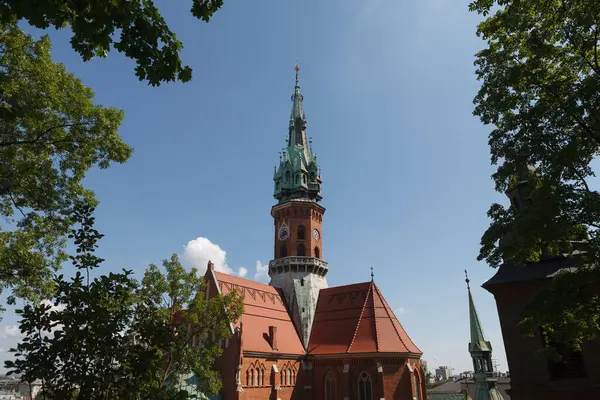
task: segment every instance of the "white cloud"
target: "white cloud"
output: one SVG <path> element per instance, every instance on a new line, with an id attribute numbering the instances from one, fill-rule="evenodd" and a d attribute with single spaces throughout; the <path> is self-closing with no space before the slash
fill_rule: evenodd
<path id="1" fill-rule="evenodd" d="M 254 278 L 257 281 L 261 282 L 265 282 L 265 283 L 269 281 L 268 270 L 268 264 L 263 264 L 260 260 L 256 260 L 256 272 Z"/>
<path id="2" fill-rule="evenodd" d="M 22 335 L 18 326 L 16 325 L 4 325 L 0 330 L 0 338 L 4 339 L 13 338 L 18 338 L 22 336 Z"/>
<path id="3" fill-rule="evenodd" d="M 200 274 L 205 274 L 209 260 L 214 264 L 216 271 L 222 272 L 233 275 L 237 275 L 241 277 L 245 277 L 249 270 L 242 266 L 238 269 L 237 274 L 227 263 L 227 253 L 217 244 L 204 237 L 199 237 L 190 241 L 184 247 L 184 259 L 193 267 L 198 268 Z"/>

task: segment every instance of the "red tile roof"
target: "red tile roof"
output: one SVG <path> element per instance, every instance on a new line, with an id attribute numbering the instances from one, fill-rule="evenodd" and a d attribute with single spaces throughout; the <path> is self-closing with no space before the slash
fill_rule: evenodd
<path id="1" fill-rule="evenodd" d="M 405 331 L 377 287 L 373 282 L 360 283 L 324 289 L 320 291 L 310 342 L 308 348 L 308 354 L 314 354 L 392 353 L 399 353 L 418 356 L 422 354 Z"/>
<path id="2" fill-rule="evenodd" d="M 218 272 L 214 272 L 221 294 L 225 295 L 235 290 L 244 298 L 244 312 L 241 320 L 243 324 L 242 333 L 243 350 L 270 353 L 274 352 L 268 340 L 269 326 L 277 326 L 277 339 L 278 353 L 285 354 L 304 354 L 304 349 L 282 298 L 278 290 L 268 285 Z"/>

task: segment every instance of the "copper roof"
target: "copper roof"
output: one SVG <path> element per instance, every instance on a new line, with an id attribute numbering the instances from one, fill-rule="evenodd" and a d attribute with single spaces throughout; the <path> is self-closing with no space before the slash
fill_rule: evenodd
<path id="1" fill-rule="evenodd" d="M 400 353 L 418 356 L 422 354 L 407 334 L 373 281 L 330 288 L 320 290 L 308 351 L 309 354 L 341 354 L 370 353 Z"/>
<path id="2" fill-rule="evenodd" d="M 218 272 L 214 272 L 221 294 L 225 295 L 235 290 L 244 298 L 244 312 L 241 320 L 243 324 L 242 331 L 243 351 L 250 351 L 270 353 L 275 352 L 272 348 L 268 339 L 269 331 L 269 326 L 277 326 L 277 341 L 278 353 L 285 354 L 304 354 L 304 349 L 282 298 L 278 290 L 268 285 Z M 240 326 L 239 321 L 235 326 Z"/>

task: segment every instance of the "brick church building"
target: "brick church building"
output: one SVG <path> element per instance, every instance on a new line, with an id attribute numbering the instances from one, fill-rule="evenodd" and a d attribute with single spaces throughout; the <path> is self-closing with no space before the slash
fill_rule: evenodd
<path id="1" fill-rule="evenodd" d="M 299 69 L 296 65 L 296 81 L 292 104 L 286 150 L 282 153 L 273 177 L 276 203 L 270 211 L 274 221 L 274 256 L 269 265 L 270 284 L 264 284 L 215 271 L 211 263 L 205 275 L 208 297 L 238 291 L 245 301 L 242 319 L 232 324 L 233 337 L 226 341 L 224 353 L 218 363 L 224 384 L 220 396 L 227 400 L 301 399 L 330 400 L 424 400 L 426 393 L 425 381 L 420 359 L 422 354 L 407 334 L 374 281 L 334 287 L 329 287 L 326 277 L 329 267 L 323 256 L 323 220 L 325 209 L 318 203 L 322 198 L 320 169 L 306 135 L 306 116 L 303 111 L 298 75 Z"/>

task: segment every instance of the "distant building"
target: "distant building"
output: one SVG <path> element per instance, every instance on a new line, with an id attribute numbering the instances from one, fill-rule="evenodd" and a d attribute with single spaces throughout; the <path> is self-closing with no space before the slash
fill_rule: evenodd
<path id="1" fill-rule="evenodd" d="M 507 260 L 498 268 L 496 274 L 482 286 L 495 296 L 511 379 L 511 388 L 510 393 L 512 400 L 558 400 L 571 399 L 575 400 L 600 399 L 600 341 L 583 342 L 583 351 L 578 351 L 556 343 L 548 343 L 540 328 L 532 338 L 524 335 L 518 325 L 524 307 L 560 273 L 576 271 L 582 264 L 583 248 L 577 249 L 578 243 L 574 243 L 575 248 L 573 252 L 556 256 L 542 254 L 540 261 L 518 266 Z M 518 183 L 507 191 L 513 208 L 527 207 L 527 194 L 528 188 L 527 175 L 519 176 Z M 548 346 L 556 348 L 563 357 L 560 362 L 552 362 L 538 356 L 538 351 Z"/>
<path id="2" fill-rule="evenodd" d="M 437 379 L 438 380 L 445 380 L 449 379 L 452 375 L 452 371 L 450 367 L 446 366 L 441 366 L 435 369 L 435 375 Z"/>

